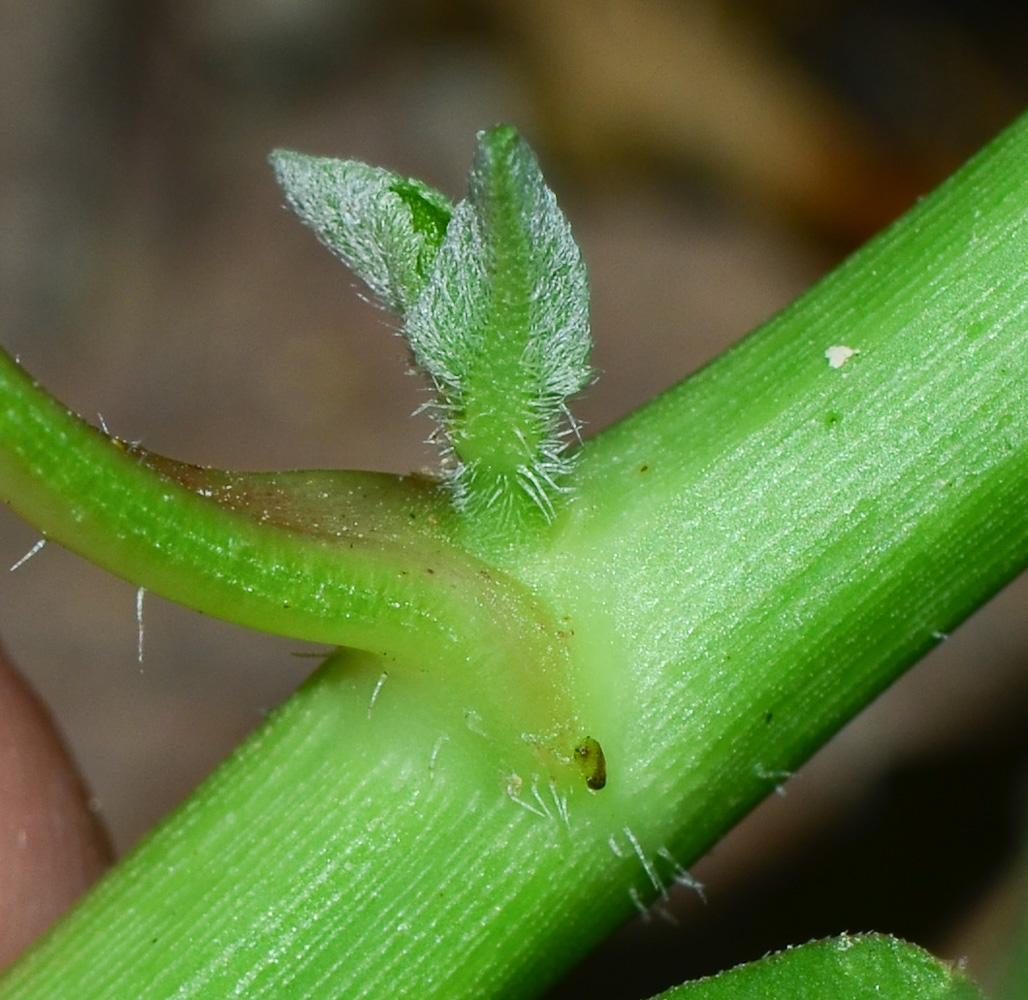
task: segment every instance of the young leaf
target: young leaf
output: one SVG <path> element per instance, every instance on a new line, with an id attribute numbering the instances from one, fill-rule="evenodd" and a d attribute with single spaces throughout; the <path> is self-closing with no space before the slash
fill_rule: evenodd
<path id="1" fill-rule="evenodd" d="M 403 316 L 421 293 L 453 209 L 445 196 L 422 182 L 356 161 L 311 156 L 277 149 L 270 158 L 277 179 L 297 215 L 314 230 L 324 244 L 345 262 L 367 285 L 384 306 Z"/>
<path id="2" fill-rule="evenodd" d="M 553 500 L 570 465 L 560 428 L 567 416 L 565 400 L 584 386 L 591 374 L 586 358 L 591 344 L 588 317 L 588 282 L 585 265 L 554 195 L 544 183 L 535 156 L 513 128 L 501 126 L 479 134 L 468 199 L 456 207 L 427 286 L 404 326 L 417 360 L 433 379 L 440 396 L 435 412 L 457 458 L 449 476 L 457 506 L 474 516 L 495 508 L 500 524 L 553 515 Z"/>
<path id="3" fill-rule="evenodd" d="M 453 209 L 442 194 L 421 183 L 365 164 L 276 151 L 270 160 L 296 214 L 364 281 L 383 304 L 401 316 L 416 361 L 433 382 L 439 396 L 431 408 L 447 441 L 447 480 L 456 509 L 466 512 L 472 548 L 494 547 L 497 539 L 529 524 L 549 521 L 571 461 L 564 443 L 570 419 L 565 401 L 589 380 L 588 280 L 584 262 L 553 194 L 543 180 L 534 154 L 511 126 L 501 126 L 479 133 L 468 198 Z"/>

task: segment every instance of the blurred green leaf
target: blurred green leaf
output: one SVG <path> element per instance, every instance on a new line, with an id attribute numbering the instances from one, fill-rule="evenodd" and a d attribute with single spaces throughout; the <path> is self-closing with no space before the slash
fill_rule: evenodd
<path id="1" fill-rule="evenodd" d="M 983 995 L 959 967 L 937 959 L 918 947 L 885 935 L 870 934 L 855 936 L 845 935 L 792 948 L 719 974 L 671 989 L 653 1000 L 828 1000 L 983 1000 Z"/>

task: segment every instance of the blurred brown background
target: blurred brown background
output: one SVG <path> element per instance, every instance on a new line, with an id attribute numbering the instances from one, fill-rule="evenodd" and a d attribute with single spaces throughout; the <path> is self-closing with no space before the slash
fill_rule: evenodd
<path id="1" fill-rule="evenodd" d="M 512 120 L 533 143 L 582 243 L 594 284 L 595 362 L 604 374 L 577 409 L 590 428 L 602 427 L 699 365 L 785 303 L 964 160 L 1028 104 L 1028 16 L 1002 3 L 642 0 L 1 0 L 0 5 L 0 337 L 61 400 L 121 436 L 175 457 L 227 467 L 366 467 L 405 472 L 431 463 L 426 424 L 409 418 L 422 396 L 385 318 L 358 298 L 353 280 L 282 207 L 264 158 L 274 146 L 366 159 L 427 180 L 460 197 L 476 128 Z M 709 905 L 681 900 L 680 926 L 637 922 L 553 996 L 636 997 L 793 941 L 845 930 L 889 930 L 982 964 L 1026 809 L 1028 589 L 1022 580 L 998 599 L 843 734 L 696 870 L 708 885 Z M 144 662 L 138 663 L 134 590 L 50 545 L 1 582 L 0 634 L 58 716 L 120 849 L 126 849 L 210 770 L 312 667 L 299 644 L 242 632 L 146 597 Z M 22 523 L 0 511 L 0 563 L 13 564 L 37 539 Z"/>

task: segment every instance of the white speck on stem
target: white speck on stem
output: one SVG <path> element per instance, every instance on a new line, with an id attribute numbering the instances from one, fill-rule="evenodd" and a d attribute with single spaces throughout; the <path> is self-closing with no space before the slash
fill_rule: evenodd
<path id="1" fill-rule="evenodd" d="M 464 713 L 465 723 L 470 731 L 480 736 L 485 736 L 486 734 L 480 714 L 473 709 L 467 708 Z"/>
<path id="2" fill-rule="evenodd" d="M 824 355 L 827 360 L 829 367 L 836 369 L 842 368 L 854 355 L 859 354 L 859 349 L 843 345 L 833 345 L 824 350 Z"/>

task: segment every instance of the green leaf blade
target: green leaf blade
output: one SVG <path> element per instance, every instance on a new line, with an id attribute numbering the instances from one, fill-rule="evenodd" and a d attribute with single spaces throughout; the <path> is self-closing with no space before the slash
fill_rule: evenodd
<path id="1" fill-rule="evenodd" d="M 792 948 L 705 979 L 681 985 L 664 992 L 652 1000 L 860 1000 L 984 1000 L 983 995 L 961 969 L 937 959 L 918 947 L 885 935 L 870 934 L 854 936 L 845 935 Z"/>

